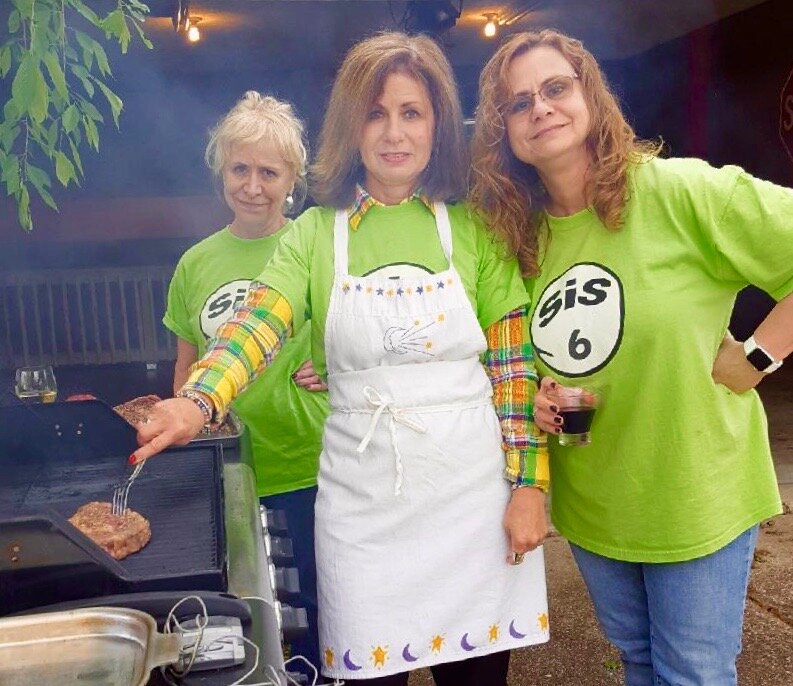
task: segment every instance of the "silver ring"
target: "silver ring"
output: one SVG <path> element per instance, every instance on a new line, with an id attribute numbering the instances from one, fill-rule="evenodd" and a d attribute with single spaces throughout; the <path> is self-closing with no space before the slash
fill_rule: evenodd
<path id="1" fill-rule="evenodd" d="M 518 565 L 522 563 L 524 558 L 525 553 L 523 553 L 513 552 L 512 563 L 514 565 Z"/>

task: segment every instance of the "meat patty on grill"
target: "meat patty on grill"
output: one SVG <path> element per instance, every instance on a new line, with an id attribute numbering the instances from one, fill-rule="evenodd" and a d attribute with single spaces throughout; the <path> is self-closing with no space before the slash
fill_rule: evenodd
<path id="1" fill-rule="evenodd" d="M 69 520 L 75 527 L 96 543 L 115 559 L 119 560 L 142 549 L 149 541 L 151 537 L 151 531 L 149 521 L 138 513 L 128 508 L 123 515 L 113 515 L 111 503 L 94 501 L 81 506 Z"/>
<path id="2" fill-rule="evenodd" d="M 145 422 L 151 412 L 154 405 L 162 399 L 156 395 L 147 395 L 138 397 L 116 406 L 113 409 L 132 425 L 136 425 Z"/>

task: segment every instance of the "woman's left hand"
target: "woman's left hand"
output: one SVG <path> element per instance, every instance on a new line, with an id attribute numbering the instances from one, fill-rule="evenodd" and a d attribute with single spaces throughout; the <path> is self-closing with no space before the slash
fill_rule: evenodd
<path id="1" fill-rule="evenodd" d="M 720 346 L 712 370 L 712 377 L 715 382 L 724 386 L 736 393 L 743 393 L 755 387 L 763 378 L 764 374 L 756 370 L 746 357 L 742 343 L 736 341 L 728 330 Z"/>
<path id="2" fill-rule="evenodd" d="M 313 392 L 324 391 L 328 389 L 327 385 L 323 381 L 315 371 L 311 360 L 307 360 L 292 376 L 297 385 Z"/>
<path id="3" fill-rule="evenodd" d="M 540 546 L 549 533 L 545 508 L 545 493 L 533 486 L 514 489 L 504 517 L 503 524 L 509 538 L 510 552 L 506 561 L 511 564 L 519 564 L 523 554 Z M 519 557 L 515 559 L 514 553 L 518 553 Z"/>

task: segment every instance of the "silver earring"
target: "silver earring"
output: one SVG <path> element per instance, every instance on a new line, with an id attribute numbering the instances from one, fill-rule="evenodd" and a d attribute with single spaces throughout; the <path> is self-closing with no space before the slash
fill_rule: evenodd
<path id="1" fill-rule="evenodd" d="M 294 205 L 294 199 L 292 193 L 290 193 L 292 192 L 288 193 L 285 200 L 286 212 L 289 212 L 293 209 Z"/>

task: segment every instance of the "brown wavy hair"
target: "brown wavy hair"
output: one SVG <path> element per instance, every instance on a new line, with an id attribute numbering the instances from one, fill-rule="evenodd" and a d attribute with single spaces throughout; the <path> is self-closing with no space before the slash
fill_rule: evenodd
<path id="1" fill-rule="evenodd" d="M 466 195 L 468 161 L 461 108 L 456 84 L 451 67 L 440 47 L 428 36 L 412 36 L 399 32 L 384 32 L 357 43 L 347 54 L 335 79 L 320 135 L 316 159 L 311 168 L 311 192 L 319 204 L 340 208 L 348 207 L 354 200 L 355 184 L 363 180 L 364 171 L 359 154 L 360 137 L 367 115 L 382 92 L 384 82 L 391 73 L 399 72 L 411 76 L 426 87 L 432 104 L 435 123 L 432 154 L 420 180 L 422 189 L 432 200 L 447 201 L 462 198 Z"/>
<path id="2" fill-rule="evenodd" d="M 508 84 L 507 72 L 512 60 L 539 46 L 553 47 L 564 56 L 578 75 L 591 118 L 591 127 L 586 141 L 593 163 L 587 175 L 587 200 L 607 229 L 617 230 L 622 226 L 624 208 L 628 198 L 628 170 L 632 164 L 650 159 L 658 154 L 661 146 L 656 142 L 639 140 L 626 120 L 596 60 L 581 42 L 553 30 L 515 34 L 501 45 L 479 76 L 479 100 L 472 143 L 471 201 L 487 220 L 493 231 L 502 237 L 517 257 L 524 275 L 531 276 L 538 274 L 539 235 L 545 222 L 545 208 L 548 198 L 536 169 L 516 158 L 509 145 L 503 113 L 513 96 Z"/>

